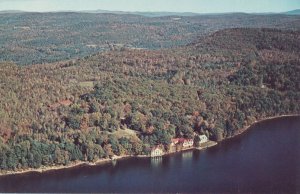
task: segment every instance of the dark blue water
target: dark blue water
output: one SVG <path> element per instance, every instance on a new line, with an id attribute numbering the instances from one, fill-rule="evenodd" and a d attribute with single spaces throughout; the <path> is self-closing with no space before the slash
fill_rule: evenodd
<path id="1" fill-rule="evenodd" d="M 200 151 L 189 151 L 166 156 L 159 159 L 151 159 L 147 158 L 141 159 L 126 159 L 119 161 L 115 164 L 109 164 L 93 167 L 85 166 L 71 169 L 54 171 L 41 174 L 37 173 L 33 173 L 0 177 L 0 192 L 198 192 L 231 192 L 229 193 L 245 192 L 300 193 L 300 117 L 289 117 L 262 122 L 255 125 L 248 131 L 242 135 L 222 143 L 215 147 Z"/>

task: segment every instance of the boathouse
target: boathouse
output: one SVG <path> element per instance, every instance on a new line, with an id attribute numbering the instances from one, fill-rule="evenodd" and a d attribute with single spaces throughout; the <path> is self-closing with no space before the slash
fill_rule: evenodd
<path id="1" fill-rule="evenodd" d="M 193 139 L 184 139 L 183 142 L 183 148 L 185 148 L 192 147 L 194 143 Z"/>
<path id="2" fill-rule="evenodd" d="M 202 144 L 200 143 L 205 143 L 209 140 L 208 139 L 206 135 L 201 135 L 199 136 L 200 140 L 199 143 Z"/>
<path id="3" fill-rule="evenodd" d="M 164 152 L 163 151 L 162 147 L 160 146 L 156 146 L 152 148 L 151 151 L 150 157 L 151 155 L 151 157 L 155 157 L 162 156 Z"/>

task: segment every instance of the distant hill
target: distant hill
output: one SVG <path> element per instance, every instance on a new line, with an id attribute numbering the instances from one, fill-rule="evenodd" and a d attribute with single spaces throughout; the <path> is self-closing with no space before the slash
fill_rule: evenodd
<path id="1" fill-rule="evenodd" d="M 300 15 L 300 9 L 294 9 L 296 10 L 292 10 L 284 13 L 284 14 L 291 15 Z"/>
<path id="2" fill-rule="evenodd" d="M 233 51 L 233 50 L 241 52 L 242 51 L 247 52 L 251 50 L 255 50 L 255 51 L 267 49 L 268 50 L 279 50 L 287 52 L 300 52 L 300 35 L 299 31 L 292 31 L 276 29 L 264 28 L 234 28 L 230 29 L 224 29 L 216 32 L 206 37 L 201 37 L 199 41 L 189 45 L 196 45 L 197 48 L 215 48 L 229 50 Z"/>
<path id="3" fill-rule="evenodd" d="M 156 17 L 173 16 L 195 16 L 200 15 L 199 13 L 187 12 L 133 12 L 121 11 L 117 11 L 99 10 L 85 10 L 87 11 L 82 11 L 80 12 L 89 13 L 102 13 L 119 14 L 128 14 L 139 15 L 149 17 Z"/>
<path id="4" fill-rule="evenodd" d="M 203 16 L 209 16 L 228 15 L 248 15 L 248 13 L 242 12 L 235 12 L 217 13 L 204 13 L 186 12 L 144 12 L 135 11 L 137 12 L 123 11 L 117 11 L 99 10 L 84 10 L 86 11 L 81 11 L 78 13 L 100 13 L 124 15 L 137 15 L 147 17 L 160 17 L 177 16 L 184 17 Z"/>
<path id="5" fill-rule="evenodd" d="M 11 13 L 22 13 L 26 11 L 16 10 L 2 10 L 4 11 L 0 11 L 0 14 Z"/>
<path id="6" fill-rule="evenodd" d="M 67 10 L 51 11 L 49 12 L 56 13 L 66 12 L 81 13 L 98 13 L 124 15 L 136 15 L 148 17 L 160 17 L 175 16 L 179 16 L 183 17 L 188 16 L 186 17 L 205 15 L 217 15 L 240 14 L 269 15 L 281 14 L 288 15 L 300 15 L 300 9 L 291 10 L 291 11 L 276 13 L 278 12 L 258 13 L 253 13 L 237 12 L 217 13 L 204 13 L 184 12 L 169 12 L 165 11 L 157 12 L 153 12 L 127 11 L 114 11 L 104 10 L 98 9 L 100 10 L 85 10 L 81 11 Z M 0 14 L 11 13 L 22 13 L 27 11 L 17 10 L 2 10 L 4 11 L 0 11 Z"/>
<path id="7" fill-rule="evenodd" d="M 278 12 L 259 13 L 252 13 L 238 12 L 218 13 L 204 13 L 184 12 L 140 12 L 118 11 L 98 10 L 91 10 L 79 11 L 82 13 L 102 13 L 117 14 L 124 15 L 122 14 L 127 14 L 138 15 L 148 17 L 157 17 L 176 16 L 182 16 L 182 17 L 186 16 L 190 16 L 209 15 L 222 15 L 227 14 L 225 15 L 232 14 L 242 14 L 267 15 L 274 15 L 278 14 L 291 15 L 299 15 L 300 13 L 300 9 L 295 9 L 297 10 L 293 10 L 285 12 L 277 13 Z"/>
<path id="8" fill-rule="evenodd" d="M 36 13 L 22 12 L 6 14 L 1 14 L 0 21 L 0 26 L 5 26 L 5 30 L 0 31 L 0 40 L 1 44 L 0 51 L 0 61 L 13 61 L 20 65 L 37 64 L 46 63 L 86 56 L 105 50 L 112 50 L 120 47 L 152 49 L 167 48 L 188 44 L 198 39 L 199 36 L 207 35 L 222 29 L 233 28 L 275 28 L 285 30 L 300 30 L 300 19 L 297 15 L 289 16 L 276 14 L 272 15 L 265 15 L 238 13 L 216 14 L 201 15 L 190 17 L 179 16 L 155 17 L 157 16 L 177 14 L 177 13 L 148 13 L 136 12 L 141 15 L 134 15 L 134 12 L 125 14 L 127 12 L 114 12 L 120 14 L 114 14 L 107 11 L 98 10 L 96 14 L 85 12 L 72 12 L 68 9 L 63 12 Z M 194 13 L 178 13 L 180 14 L 190 15 Z M 147 13 L 149 17 L 140 16 Z"/>
<path id="9" fill-rule="evenodd" d="M 122 15 L 138 15 L 148 17 L 156 17 L 175 16 L 194 16 L 203 15 L 203 14 L 190 12 L 140 12 L 118 11 L 100 10 L 86 10 L 82 11 L 66 10 L 62 10 L 58 11 L 49 11 L 52 13 L 93 13 L 113 14 Z M 4 11 L 0 11 L 0 14 L 9 13 L 22 13 L 26 11 L 16 10 L 2 10 Z M 206 15 L 212 15 L 210 14 L 205 14 Z"/>

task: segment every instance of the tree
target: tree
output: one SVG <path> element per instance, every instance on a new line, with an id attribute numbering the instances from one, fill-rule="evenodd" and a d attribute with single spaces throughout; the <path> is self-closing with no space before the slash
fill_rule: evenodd
<path id="1" fill-rule="evenodd" d="M 117 154 L 115 155 L 120 155 L 119 144 L 119 143 L 117 139 L 115 136 L 110 135 L 109 138 L 109 142 L 111 146 L 113 153 Z"/>
<path id="2" fill-rule="evenodd" d="M 81 120 L 80 122 L 80 117 L 72 116 L 68 118 L 67 117 L 66 123 L 70 128 L 74 129 L 78 129 L 80 128 Z"/>
<path id="3" fill-rule="evenodd" d="M 138 155 L 138 154 L 142 154 L 143 150 L 143 145 L 141 141 L 132 141 L 132 153 Z"/>
<path id="4" fill-rule="evenodd" d="M 94 154 L 94 159 L 97 159 L 105 157 L 105 153 L 103 149 L 100 145 L 95 144 L 94 147 L 94 152 L 95 156 Z"/>
<path id="5" fill-rule="evenodd" d="M 83 158 L 82 153 L 79 148 L 79 147 L 75 145 L 72 143 L 68 142 L 67 144 L 66 142 L 65 148 L 70 154 L 70 160 L 73 161 L 78 160 L 82 160 Z"/>
<path id="6" fill-rule="evenodd" d="M 110 144 L 106 144 L 103 149 L 104 149 L 106 156 L 107 157 L 112 157 L 114 154 L 112 148 Z"/>
<path id="7" fill-rule="evenodd" d="M 99 112 L 99 109 L 96 102 L 92 102 L 90 105 L 89 109 L 89 113 L 92 113 Z"/>
<path id="8" fill-rule="evenodd" d="M 40 143 L 35 141 L 33 141 L 32 143 L 31 141 L 30 156 L 30 161 L 29 165 L 30 165 L 34 168 L 39 168 L 41 166 L 42 162 L 42 155 L 40 149 Z"/>
<path id="9" fill-rule="evenodd" d="M 210 131 L 212 131 L 212 140 L 217 141 L 221 141 L 223 138 L 223 130 L 221 128 L 217 127 L 218 128 L 214 128 Z"/>
<path id="10" fill-rule="evenodd" d="M 199 147 L 200 145 L 200 139 L 199 135 L 195 135 L 194 140 L 194 145 L 195 147 Z"/>
<path id="11" fill-rule="evenodd" d="M 132 148 L 133 150 L 132 145 L 128 138 L 123 137 L 119 139 L 119 142 L 122 147 L 128 152 L 126 153 L 132 153 Z"/>
<path id="12" fill-rule="evenodd" d="M 7 170 L 8 168 L 7 162 L 7 158 L 6 151 L 3 151 L 5 150 L 1 148 L 0 151 L 0 168 L 3 170 Z"/>
<path id="13" fill-rule="evenodd" d="M 57 146 L 55 149 L 54 156 L 54 162 L 57 164 L 64 164 L 65 162 L 64 155 L 61 149 Z"/>
<path id="14" fill-rule="evenodd" d="M 90 143 L 87 144 L 87 148 L 85 149 L 87 149 L 86 154 L 87 152 L 87 160 L 90 161 L 90 162 L 94 160 L 95 156 L 93 155 L 95 155 L 94 150 L 94 144 L 90 142 Z"/>

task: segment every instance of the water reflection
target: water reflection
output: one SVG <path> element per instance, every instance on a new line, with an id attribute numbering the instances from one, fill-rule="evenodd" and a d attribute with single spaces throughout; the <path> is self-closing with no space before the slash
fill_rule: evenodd
<path id="1" fill-rule="evenodd" d="M 200 155 L 200 151 L 196 151 L 198 150 L 192 152 L 192 159 L 195 163 L 196 162 L 199 160 Z"/>
<path id="2" fill-rule="evenodd" d="M 193 151 L 184 151 L 182 154 L 182 158 L 184 161 L 187 160 L 191 160 L 191 159 L 193 156 Z"/>
<path id="3" fill-rule="evenodd" d="M 157 157 L 151 158 L 151 165 L 153 168 L 157 168 L 157 167 L 161 166 L 163 158 L 160 156 L 161 157 Z"/>
<path id="4" fill-rule="evenodd" d="M 117 160 L 113 160 L 112 162 L 112 166 L 115 167 L 117 164 Z"/>

